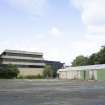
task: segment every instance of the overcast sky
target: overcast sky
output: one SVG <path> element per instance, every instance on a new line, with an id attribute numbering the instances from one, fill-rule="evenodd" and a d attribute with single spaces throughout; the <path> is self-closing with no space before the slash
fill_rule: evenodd
<path id="1" fill-rule="evenodd" d="M 0 0 L 0 52 L 1 52 L 5 49 L 24 50 L 28 51 L 43 52 L 44 54 L 44 58 L 50 60 L 58 60 L 70 64 L 73 59 L 78 55 L 84 54 L 82 55 L 88 56 L 92 53 L 93 53 L 99 50 L 101 46 L 105 44 L 105 0 Z"/>

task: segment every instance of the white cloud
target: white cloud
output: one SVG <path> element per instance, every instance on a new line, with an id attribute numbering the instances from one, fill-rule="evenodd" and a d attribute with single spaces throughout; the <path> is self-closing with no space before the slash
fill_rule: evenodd
<path id="1" fill-rule="evenodd" d="M 105 0 L 73 0 L 73 2 L 78 9 L 79 9 L 81 13 L 81 17 L 83 22 L 89 30 L 93 30 L 93 31 L 97 30 L 95 31 L 100 30 L 104 31 L 102 30 L 104 29 L 105 31 Z"/>
<path id="2" fill-rule="evenodd" d="M 75 6 L 80 10 L 83 22 L 85 23 L 83 24 L 89 24 L 87 25 L 91 24 L 94 25 L 105 24 L 105 5 L 104 7 L 105 3 L 105 0 L 72 0 Z"/>
<path id="3" fill-rule="evenodd" d="M 47 6 L 47 0 L 4 0 L 5 4 L 6 3 L 11 7 L 24 12 L 34 15 L 40 15 L 44 12 L 43 11 Z"/>
<path id="4" fill-rule="evenodd" d="M 78 51 L 81 51 L 85 53 L 86 53 L 87 50 L 87 52 L 96 51 L 101 46 L 104 44 L 105 44 L 105 0 L 72 0 L 73 3 L 75 7 L 79 10 L 81 15 L 82 21 L 84 23 L 84 27 L 86 27 L 86 33 L 81 41 L 74 42 L 76 43 L 73 45 L 78 46 L 78 49 L 81 49 Z"/>
<path id="5" fill-rule="evenodd" d="M 105 33 L 105 25 L 99 26 L 91 26 L 93 25 L 87 27 L 88 31 L 88 33 L 93 34 L 97 34 L 104 35 Z"/>
<path id="6" fill-rule="evenodd" d="M 56 27 L 52 27 L 49 31 L 48 34 L 54 37 L 61 37 L 63 34 L 63 32 Z"/>

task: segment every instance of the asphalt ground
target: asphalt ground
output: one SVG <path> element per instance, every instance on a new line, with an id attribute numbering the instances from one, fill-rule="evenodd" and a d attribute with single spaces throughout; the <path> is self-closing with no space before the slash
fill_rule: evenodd
<path id="1" fill-rule="evenodd" d="M 61 80 L 0 80 L 0 105 L 105 105 L 105 81 L 79 81 Z"/>

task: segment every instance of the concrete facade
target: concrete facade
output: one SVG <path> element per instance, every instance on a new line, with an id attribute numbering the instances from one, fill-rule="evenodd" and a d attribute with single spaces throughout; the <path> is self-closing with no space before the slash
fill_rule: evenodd
<path id="1" fill-rule="evenodd" d="M 39 75 L 43 75 L 43 68 L 19 68 L 20 74 L 18 75 L 22 76 L 26 76 L 29 75 L 33 76 L 34 74 L 34 76 Z"/>
<path id="2" fill-rule="evenodd" d="M 75 71 L 72 70 L 70 71 L 65 71 L 59 72 L 59 79 L 66 79 L 77 80 L 75 79 L 80 80 L 97 80 L 98 79 L 97 76 L 97 70 L 92 71 L 94 70 L 90 71 L 92 70 L 89 71 L 79 71 L 73 70 Z"/>
<path id="3" fill-rule="evenodd" d="M 18 68 L 20 72 L 19 76 L 20 75 L 22 76 L 35 75 L 42 75 L 43 73 L 44 67 L 45 65 L 43 57 L 43 53 L 35 52 L 20 51 L 16 50 L 5 50 L 0 56 L 0 63 L 4 65 L 11 64 L 16 65 Z"/>
<path id="4" fill-rule="evenodd" d="M 59 72 L 59 79 L 69 79 L 73 80 L 76 79 L 80 79 L 80 71 L 62 71 L 64 72 Z"/>

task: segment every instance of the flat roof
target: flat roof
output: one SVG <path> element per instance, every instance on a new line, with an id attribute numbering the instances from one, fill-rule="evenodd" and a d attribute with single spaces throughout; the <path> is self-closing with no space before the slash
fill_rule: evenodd
<path id="1" fill-rule="evenodd" d="M 59 69 L 58 72 L 63 71 L 71 71 L 69 70 L 73 71 L 72 70 L 78 71 L 89 70 L 98 70 L 105 69 L 105 64 L 99 64 L 95 65 L 91 65 L 83 66 L 69 67 L 65 69 Z"/>
<path id="2" fill-rule="evenodd" d="M 48 60 L 44 60 L 44 62 L 49 63 L 58 63 L 65 64 L 60 61 L 58 61 Z"/>
<path id="3" fill-rule="evenodd" d="M 43 53 L 39 52 L 33 52 L 27 51 L 15 50 L 9 50 L 7 49 L 3 52 L 15 53 L 28 54 L 41 55 L 43 55 Z"/>

